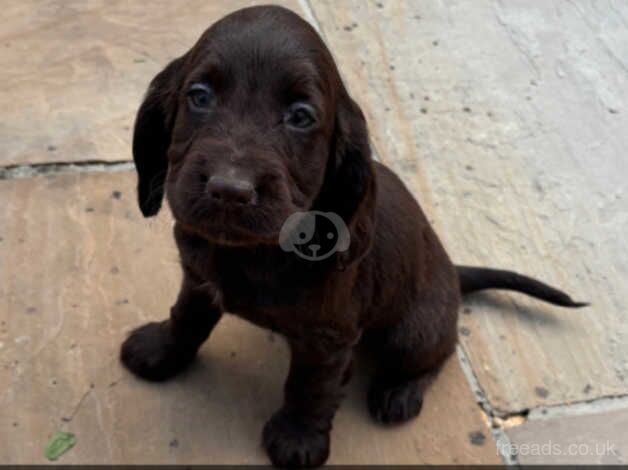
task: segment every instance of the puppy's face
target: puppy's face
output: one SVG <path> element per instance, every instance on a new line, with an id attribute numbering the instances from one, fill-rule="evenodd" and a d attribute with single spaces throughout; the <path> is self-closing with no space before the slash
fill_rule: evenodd
<path id="1" fill-rule="evenodd" d="M 328 64 L 319 58 L 324 47 L 309 28 L 291 27 L 271 16 L 265 20 L 253 11 L 248 14 L 228 17 L 210 28 L 188 55 L 176 93 L 176 111 L 168 157 L 167 195 L 173 214 L 178 221 L 217 242 L 239 244 L 263 241 L 276 242 L 282 224 L 290 214 L 311 207 L 323 181 L 330 150 L 329 143 L 333 128 L 334 102 Z"/>
<path id="2" fill-rule="evenodd" d="M 330 53 L 314 30 L 297 15 L 283 8 L 266 6 L 239 10 L 211 26 L 188 53 L 168 65 L 153 81 L 137 116 L 133 146 L 134 158 L 139 176 L 139 203 L 146 216 L 157 214 L 165 191 L 175 219 L 183 226 L 216 243 L 235 245 L 277 243 L 282 226 L 291 214 L 311 210 L 327 210 L 338 214 L 348 224 L 368 192 L 372 174 L 366 127 L 362 113 L 346 92 Z"/>

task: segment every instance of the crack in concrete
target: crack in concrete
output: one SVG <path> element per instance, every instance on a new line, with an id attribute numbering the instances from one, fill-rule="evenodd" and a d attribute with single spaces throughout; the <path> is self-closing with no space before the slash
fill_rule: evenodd
<path id="1" fill-rule="evenodd" d="M 84 401 L 91 392 L 92 388 L 90 387 L 82 396 L 78 402 L 73 409 L 73 410 L 69 416 L 64 416 L 62 417 L 62 421 L 66 422 L 71 422 L 81 407 Z"/>
<path id="2" fill-rule="evenodd" d="M 107 172 L 126 171 L 135 169 L 132 161 L 118 161 L 114 162 L 99 160 L 85 160 L 74 162 L 62 162 L 64 161 L 29 164 L 19 164 L 4 166 L 0 167 L 0 180 L 6 180 L 35 177 L 36 176 L 73 173 L 100 172 Z"/>
<path id="3" fill-rule="evenodd" d="M 587 400 L 582 400 L 545 406 L 534 407 L 528 410 L 528 418 L 537 420 L 565 417 L 578 416 L 611 411 L 615 411 L 621 409 L 628 409 L 628 394 L 618 394 L 616 395 L 609 395 L 594 397 Z"/>
<path id="4" fill-rule="evenodd" d="M 511 466 L 519 465 L 516 454 L 506 453 L 505 451 L 513 448 L 510 444 L 510 440 L 504 429 L 504 419 L 499 415 L 499 411 L 492 407 L 475 373 L 467 356 L 462 347 L 458 344 L 457 353 L 460 364 L 475 397 L 478 405 L 486 420 L 490 425 L 492 434 L 496 444 L 496 449 L 505 464 Z"/>
<path id="5" fill-rule="evenodd" d="M 476 398 L 477 403 L 490 426 L 497 446 L 497 450 L 506 465 L 519 465 L 516 455 L 510 454 L 504 451 L 511 449 L 510 440 L 505 430 L 514 427 L 519 426 L 528 421 L 538 421 L 564 417 L 572 417 L 614 411 L 621 409 L 628 409 L 628 394 L 623 394 L 600 396 L 585 400 L 543 406 L 539 406 L 512 411 L 505 411 L 495 407 L 491 404 L 474 371 L 471 362 L 460 344 L 457 349 L 458 358 L 462 369 Z"/>

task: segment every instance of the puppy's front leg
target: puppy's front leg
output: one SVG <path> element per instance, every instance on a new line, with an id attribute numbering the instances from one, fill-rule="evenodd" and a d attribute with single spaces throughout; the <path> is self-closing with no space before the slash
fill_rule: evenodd
<path id="1" fill-rule="evenodd" d="M 323 465 L 329 456 L 329 436 L 333 418 L 343 395 L 342 388 L 347 379 L 346 374 L 350 366 L 353 352 L 353 344 L 330 345 L 322 338 L 318 341 L 309 337 L 308 341 L 290 341 L 291 351 L 291 364 L 284 391 L 284 404 L 267 423 L 263 432 L 263 444 L 273 464 L 280 467 L 313 467 Z"/>
<path id="2" fill-rule="evenodd" d="M 181 371 L 194 359 L 197 351 L 219 320 L 222 314 L 220 308 L 215 302 L 215 293 L 206 285 L 197 280 L 184 269 L 184 278 L 177 301 L 171 309 L 170 319 L 159 322 L 152 322 L 135 329 L 123 343 L 120 354 L 121 361 L 130 371 L 143 378 L 153 381 L 161 381 L 169 378 Z"/>

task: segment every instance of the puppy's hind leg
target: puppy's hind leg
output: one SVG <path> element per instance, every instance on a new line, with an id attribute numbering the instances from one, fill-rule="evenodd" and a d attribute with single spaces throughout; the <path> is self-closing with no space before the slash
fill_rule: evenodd
<path id="1" fill-rule="evenodd" d="M 375 420 L 386 424 L 399 423 L 417 416 L 421 411 L 424 393 L 439 371 L 445 361 L 455 349 L 457 338 L 456 324 L 458 303 L 457 298 L 446 301 L 440 298 L 438 302 L 423 301 L 417 307 L 406 313 L 398 323 L 390 327 L 370 332 L 368 345 L 377 356 L 378 368 L 372 380 L 368 394 L 368 410 Z"/>
<path id="2" fill-rule="evenodd" d="M 194 358 L 198 349 L 208 336 L 221 317 L 221 313 L 207 287 L 201 284 L 184 271 L 184 277 L 180 293 L 168 320 L 148 323 L 132 331 L 121 347 L 120 358 L 124 365 L 133 373 L 145 379 L 153 381 L 163 381 L 175 375 L 189 365 Z"/>

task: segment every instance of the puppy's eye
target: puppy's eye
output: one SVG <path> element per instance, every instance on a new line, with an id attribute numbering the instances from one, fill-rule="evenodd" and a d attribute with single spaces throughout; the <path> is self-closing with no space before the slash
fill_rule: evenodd
<path id="1" fill-rule="evenodd" d="M 305 130 L 312 127 L 316 122 L 315 109 L 311 106 L 304 103 L 293 103 L 288 110 L 284 118 L 284 123 L 290 127 L 301 130 Z"/>
<path id="2" fill-rule="evenodd" d="M 196 83 L 191 86 L 187 94 L 190 109 L 197 112 L 205 112 L 209 110 L 214 99 L 214 95 L 210 87 L 204 84 Z"/>

